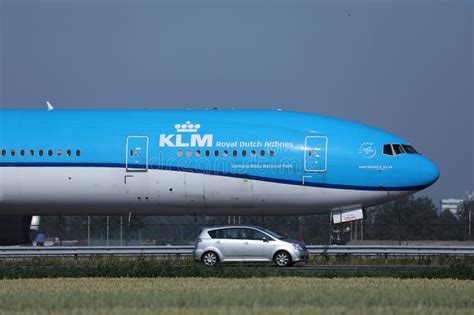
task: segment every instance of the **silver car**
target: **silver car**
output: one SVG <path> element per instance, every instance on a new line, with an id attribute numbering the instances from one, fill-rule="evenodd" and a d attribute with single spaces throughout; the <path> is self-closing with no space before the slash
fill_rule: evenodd
<path id="1" fill-rule="evenodd" d="M 297 262 L 307 261 L 309 255 L 308 251 L 304 243 L 285 238 L 265 228 L 254 226 L 240 226 L 207 227 L 203 229 L 197 239 L 193 253 L 194 260 L 199 261 L 210 267 L 220 262 L 275 262 L 278 266 L 285 267 L 290 266 Z"/>

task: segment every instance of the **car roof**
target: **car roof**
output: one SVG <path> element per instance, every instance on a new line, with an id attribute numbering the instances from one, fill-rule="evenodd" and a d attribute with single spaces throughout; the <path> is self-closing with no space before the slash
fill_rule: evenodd
<path id="1" fill-rule="evenodd" d="M 220 226 L 208 226 L 203 228 L 203 231 L 206 230 L 220 229 L 229 228 L 249 228 L 262 229 L 266 229 L 264 228 L 259 226 L 251 225 L 222 225 Z"/>

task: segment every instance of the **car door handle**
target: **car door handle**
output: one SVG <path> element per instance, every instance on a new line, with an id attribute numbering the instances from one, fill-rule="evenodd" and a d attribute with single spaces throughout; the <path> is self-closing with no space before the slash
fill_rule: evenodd
<path id="1" fill-rule="evenodd" d="M 214 243 L 219 244 L 220 244 L 220 241 L 217 241 Z"/>

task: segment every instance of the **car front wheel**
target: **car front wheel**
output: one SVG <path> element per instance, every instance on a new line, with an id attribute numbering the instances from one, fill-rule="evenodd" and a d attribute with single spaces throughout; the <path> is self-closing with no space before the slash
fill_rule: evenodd
<path id="1" fill-rule="evenodd" d="M 280 267 L 288 267 L 292 265 L 292 260 L 291 256 L 288 252 L 284 251 L 280 251 L 276 253 L 274 257 L 274 262 Z"/>
<path id="2" fill-rule="evenodd" d="M 202 262 L 207 266 L 212 266 L 216 265 L 219 261 L 219 257 L 218 256 L 215 252 L 209 251 L 205 253 L 204 253 L 202 257 Z"/>

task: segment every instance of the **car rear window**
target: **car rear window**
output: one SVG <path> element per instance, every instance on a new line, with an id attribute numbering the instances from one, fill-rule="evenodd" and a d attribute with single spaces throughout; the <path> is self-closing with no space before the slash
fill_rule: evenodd
<path id="1" fill-rule="evenodd" d="M 218 231 L 221 231 L 219 230 L 210 230 L 212 231 L 208 231 L 209 236 L 214 239 L 215 238 L 217 238 L 217 235 Z"/>

